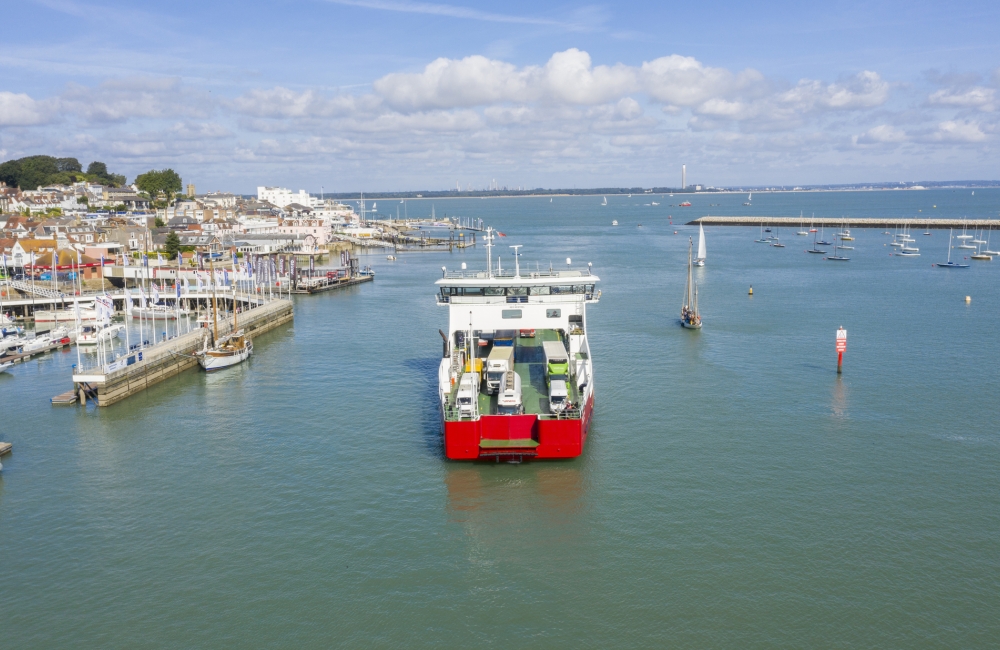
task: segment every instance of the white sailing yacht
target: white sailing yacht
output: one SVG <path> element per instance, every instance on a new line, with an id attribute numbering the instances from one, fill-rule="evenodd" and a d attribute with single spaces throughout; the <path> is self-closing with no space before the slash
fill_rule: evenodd
<path id="1" fill-rule="evenodd" d="M 233 294 L 233 324 L 231 333 L 220 339 L 218 333 L 218 308 L 214 282 L 212 299 L 214 326 L 213 334 L 214 346 L 210 349 L 206 338 L 205 347 L 200 352 L 196 353 L 199 364 L 206 371 L 210 372 L 238 364 L 248 359 L 252 352 L 253 347 L 251 338 L 238 329 L 236 298 Z M 210 277 L 214 277 L 214 269 Z"/>
<path id="2" fill-rule="evenodd" d="M 936 267 L 941 268 L 969 268 L 969 264 L 961 264 L 950 261 L 953 236 L 953 229 L 950 229 L 949 236 L 949 242 L 948 257 L 947 262 L 943 264 L 939 263 L 935 264 Z"/>
<path id="3" fill-rule="evenodd" d="M 748 197 L 747 201 L 742 204 L 745 206 L 749 206 L 751 205 L 752 197 L 752 192 L 748 193 Z"/>
<path id="4" fill-rule="evenodd" d="M 601 205 L 606 207 L 607 203 L 608 205 L 606 196 L 604 196 L 603 199 L 603 200 Z"/>
<path id="5" fill-rule="evenodd" d="M 698 308 L 698 302 L 697 287 L 693 282 L 692 274 L 693 262 L 692 254 L 693 242 L 689 237 L 689 252 L 688 259 L 686 288 L 684 301 L 681 312 L 680 322 L 683 327 L 689 329 L 701 329 L 702 325 L 702 320 Z"/>
<path id="6" fill-rule="evenodd" d="M 699 223 L 699 241 L 697 257 L 693 260 L 693 265 L 701 267 L 705 265 L 706 257 L 706 246 L 705 235 L 703 227 L 703 224 Z"/>
<path id="7" fill-rule="evenodd" d="M 967 232 L 967 225 L 963 226 L 963 231 L 962 235 L 955 236 L 955 239 L 963 240 L 960 244 L 955 246 L 955 248 L 962 249 L 970 250 L 974 250 L 976 247 L 965 240 L 975 239 L 974 235 L 969 235 Z"/>

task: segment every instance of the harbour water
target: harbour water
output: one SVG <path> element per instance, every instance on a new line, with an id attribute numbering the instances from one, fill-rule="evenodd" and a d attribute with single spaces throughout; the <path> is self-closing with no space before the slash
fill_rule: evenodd
<path id="1" fill-rule="evenodd" d="M 990 217 L 1000 211 L 1000 190 L 757 194 L 748 209 L 745 195 L 697 195 L 691 208 L 672 207 L 676 197 L 566 197 L 436 201 L 436 213 L 481 217 L 508 235 L 498 250 L 505 267 L 513 262 L 507 244 L 523 244 L 522 267 L 593 263 L 604 296 L 587 314 L 595 362 L 596 410 L 586 452 L 575 461 L 513 465 L 444 462 L 434 387 L 445 310 L 434 306 L 434 282 L 443 266 L 484 266 L 485 250 L 370 256 L 377 280 L 339 293 L 297 297 L 294 323 L 258 337 L 251 362 L 215 375 L 188 371 L 107 409 L 51 408 L 47 398 L 67 390 L 75 352 L 52 354 L 0 374 L 0 439 L 15 442 L 0 478 L 0 643 L 4 648 L 213 646 L 384 647 L 988 647 L 1000 644 L 1000 347 L 996 343 L 1000 259 L 949 271 L 931 266 L 947 256 L 947 232 L 916 237 L 921 257 L 896 258 L 880 231 L 856 231 L 849 263 L 835 264 L 803 252 L 812 239 L 781 231 L 785 250 L 754 243 L 756 228 L 708 228 L 708 265 L 695 270 L 705 328 L 694 333 L 678 327 L 688 240 L 698 229 L 679 225 L 702 214 L 808 215 Z M 843 376 L 837 377 L 834 335 L 840 325 L 850 332 Z M 410 201 L 408 213 L 430 212 L 431 201 Z"/>

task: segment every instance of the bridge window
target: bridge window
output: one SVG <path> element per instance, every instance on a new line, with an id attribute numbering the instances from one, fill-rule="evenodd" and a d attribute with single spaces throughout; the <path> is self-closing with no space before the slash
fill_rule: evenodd
<path id="1" fill-rule="evenodd" d="M 546 318 L 561 318 L 561 309 L 546 309 Z"/>
<path id="2" fill-rule="evenodd" d="M 522 296 L 527 295 L 527 287 L 507 287 L 507 296 Z"/>
<path id="3" fill-rule="evenodd" d="M 503 296 L 505 292 L 504 287 L 486 287 L 484 290 L 484 295 L 489 296 Z"/>
<path id="4" fill-rule="evenodd" d="M 531 295 L 550 295 L 551 291 L 549 286 L 536 286 L 530 288 Z"/>
<path id="5" fill-rule="evenodd" d="M 551 287 L 551 294 L 569 294 L 573 293 L 573 287 L 569 285 L 556 285 Z"/>

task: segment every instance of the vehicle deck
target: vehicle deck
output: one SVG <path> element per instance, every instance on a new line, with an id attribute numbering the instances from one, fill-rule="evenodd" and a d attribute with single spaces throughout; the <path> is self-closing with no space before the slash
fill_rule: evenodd
<path id="1" fill-rule="evenodd" d="M 520 376 L 522 384 L 522 402 L 524 413 L 545 416 L 555 416 L 549 412 L 548 388 L 546 381 L 546 362 L 543 346 L 543 341 L 560 341 L 560 334 L 556 330 L 546 329 L 537 329 L 534 337 L 515 337 L 515 371 Z M 497 394 L 490 395 L 485 393 L 485 381 L 480 392 L 478 408 L 481 415 L 493 415 L 497 413 Z M 573 382 L 568 381 L 569 400 L 575 405 L 579 404 L 580 396 Z M 492 345 L 479 350 L 478 357 L 486 358 L 492 349 Z M 448 401 L 453 405 L 457 394 L 458 381 L 453 391 Z"/>

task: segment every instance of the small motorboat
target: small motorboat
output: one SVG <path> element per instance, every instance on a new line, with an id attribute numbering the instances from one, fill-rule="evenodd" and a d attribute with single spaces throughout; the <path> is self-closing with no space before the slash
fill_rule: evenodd
<path id="1" fill-rule="evenodd" d="M 388 255 L 387 258 L 388 261 L 394 261 L 397 259 L 396 256 L 392 255 Z"/>
<path id="2" fill-rule="evenodd" d="M 613 220 L 612 223 L 613 226 L 615 226 L 619 225 L 617 220 Z"/>

